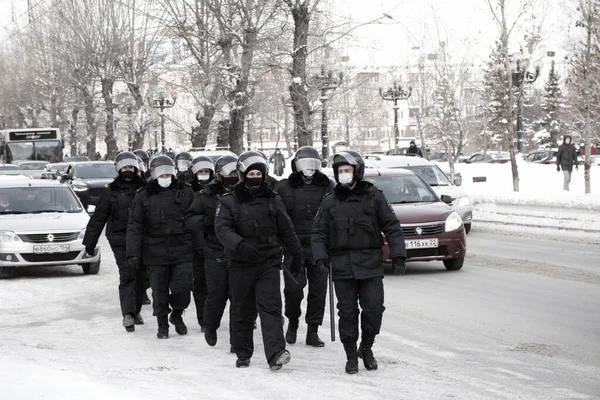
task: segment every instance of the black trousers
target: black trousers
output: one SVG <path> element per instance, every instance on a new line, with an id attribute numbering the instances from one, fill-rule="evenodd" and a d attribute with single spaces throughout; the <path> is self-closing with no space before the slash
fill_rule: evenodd
<path id="1" fill-rule="evenodd" d="M 189 305 L 191 299 L 192 271 L 192 262 L 184 262 L 184 263 L 169 265 L 148 265 L 153 301 L 153 316 L 166 316 L 170 313 L 171 309 L 181 311 L 185 310 Z"/>
<path id="2" fill-rule="evenodd" d="M 253 326 L 257 310 L 260 318 L 265 355 L 268 362 L 274 356 L 285 349 L 285 341 L 283 332 L 281 311 L 282 305 L 280 286 L 280 259 L 276 257 L 268 260 L 262 260 L 257 264 L 244 264 L 234 261 L 230 262 L 229 276 L 231 301 L 231 343 L 238 358 L 250 358 L 253 354 L 254 347 L 253 336 Z"/>
<path id="3" fill-rule="evenodd" d="M 284 273 L 284 281 L 285 315 L 288 319 L 293 320 L 299 319 L 302 313 L 301 308 L 301 303 L 304 297 L 304 289 L 308 282 L 308 288 L 307 305 L 305 319 L 307 324 L 321 325 L 323 321 L 327 292 L 328 274 L 326 270 L 319 270 L 309 257 L 307 261 L 299 273 L 293 275 L 297 283 L 296 285 L 287 273 Z M 286 254 L 285 263 L 288 269 L 291 263 L 292 257 Z"/>
<path id="4" fill-rule="evenodd" d="M 146 272 L 145 267 L 141 266 L 137 270 L 128 263 L 126 258 L 125 247 L 114 247 L 112 248 L 119 271 L 119 296 L 122 315 L 124 316 L 128 314 L 134 316 L 140 312 L 142 307 L 143 298 L 145 290 L 145 278 Z"/>
<path id="5" fill-rule="evenodd" d="M 384 305 L 384 296 L 383 277 L 379 277 L 362 280 L 346 279 L 334 281 L 336 296 L 338 301 L 337 305 L 339 318 L 339 329 L 340 341 L 343 343 L 356 343 L 359 337 L 358 324 L 359 309 L 358 304 L 362 310 L 360 314 L 361 320 L 361 329 L 363 336 L 375 336 L 379 334 L 382 321 L 382 316 L 385 309 Z"/>
<path id="6" fill-rule="evenodd" d="M 228 261 L 224 259 L 207 258 L 205 260 L 206 287 L 208 292 L 204 308 L 204 324 L 207 330 L 216 330 L 219 328 L 227 302 L 230 296 L 229 287 L 229 276 Z"/>
<path id="7" fill-rule="evenodd" d="M 193 266 L 193 277 L 192 292 L 196 309 L 197 318 L 200 323 L 204 324 L 203 318 L 204 316 L 205 303 L 207 298 L 207 282 L 205 272 L 205 261 L 203 256 L 198 256 L 194 255 L 192 266 Z"/>

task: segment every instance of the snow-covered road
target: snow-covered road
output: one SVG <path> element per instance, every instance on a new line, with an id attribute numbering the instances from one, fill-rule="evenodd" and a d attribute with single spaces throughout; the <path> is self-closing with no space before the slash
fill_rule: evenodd
<path id="1" fill-rule="evenodd" d="M 256 349 L 250 369 L 235 369 L 235 356 L 229 353 L 226 318 L 219 332 L 219 343 L 212 349 L 206 344 L 194 319 L 193 304 L 186 315 L 190 333 L 182 338 L 172 332 L 170 340 L 156 340 L 156 325 L 147 306 L 142 313 L 147 323 L 130 335 L 121 327 L 117 291 L 118 275 L 109 247 L 103 238 L 103 266 L 98 276 L 82 276 L 80 268 L 36 269 L 19 270 L 12 279 L 0 280 L 0 398 L 5 399 L 249 399 L 432 399 L 449 398 L 472 399 L 513 399 L 600 398 L 600 267 L 597 261 L 597 246 L 556 242 L 539 239 L 520 239 L 479 232 L 475 229 L 468 237 L 469 255 L 462 271 L 447 272 L 440 263 L 410 263 L 405 276 L 386 276 L 386 307 L 382 332 L 374 346 L 380 369 L 371 373 L 361 368 L 359 375 L 349 376 L 343 372 L 345 358 L 341 344 L 327 340 L 325 349 L 308 348 L 302 343 L 289 346 L 293 361 L 276 374 L 268 370 L 258 330 L 255 335 Z M 327 314 L 321 338 L 329 339 Z M 306 333 L 301 326 L 299 339 Z"/>

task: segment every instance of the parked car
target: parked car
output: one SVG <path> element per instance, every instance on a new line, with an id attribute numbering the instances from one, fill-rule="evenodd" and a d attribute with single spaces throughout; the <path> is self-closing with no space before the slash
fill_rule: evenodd
<path id="1" fill-rule="evenodd" d="M 557 148 L 541 148 L 531 152 L 524 156 L 524 160 L 528 162 L 543 164 L 556 164 L 556 157 L 558 150 Z M 577 165 L 583 165 L 583 157 L 577 151 Z"/>
<path id="2" fill-rule="evenodd" d="M 49 179 L 51 180 L 58 179 L 59 175 L 63 172 L 69 164 L 67 163 L 48 163 L 45 167 L 41 174 L 40 179 Z"/>
<path id="3" fill-rule="evenodd" d="M 28 160 L 18 161 L 12 162 L 17 165 L 21 171 L 26 171 L 28 175 L 36 179 L 40 179 L 42 175 L 44 169 L 47 164 L 47 161 Z"/>
<path id="4" fill-rule="evenodd" d="M 20 170 L 19 166 L 15 164 L 0 164 L 0 171 L 16 171 Z"/>
<path id="5" fill-rule="evenodd" d="M 114 163 L 110 161 L 91 161 L 87 162 L 75 162 L 69 163 L 61 177 L 61 181 L 69 183 L 81 201 L 86 211 L 89 205 L 97 206 L 101 194 L 108 184 L 112 182 L 117 175 L 115 168 Z"/>
<path id="6" fill-rule="evenodd" d="M 469 233 L 471 229 L 472 219 L 472 205 L 466 192 L 460 187 L 462 183 L 462 178 L 457 175 L 453 183 L 450 179 L 436 164 L 420 157 L 404 156 L 392 156 L 366 155 L 364 161 L 371 166 L 375 166 L 379 168 L 402 168 L 410 170 L 419 175 L 439 196 L 444 195 L 449 195 L 452 199 L 451 206 L 458 214 L 462 219 L 465 227 L 465 232 Z"/>
<path id="7" fill-rule="evenodd" d="M 91 161 L 89 157 L 85 156 L 71 156 L 69 157 L 65 157 L 63 161 L 66 162 L 78 162 L 87 161 Z"/>
<path id="8" fill-rule="evenodd" d="M 501 164 L 506 163 L 510 161 L 510 155 L 508 152 L 500 151 L 487 151 L 484 158 L 484 152 L 478 152 L 471 155 L 466 161 L 466 163 L 488 163 Z"/>
<path id="9" fill-rule="evenodd" d="M 408 261 L 442 261 L 447 270 L 458 270 L 462 268 L 466 254 L 466 239 L 463 221 L 448 203 L 452 201 L 451 197 L 446 195 L 439 197 L 425 181 L 412 171 L 401 168 L 394 169 L 366 169 L 364 179 L 370 181 L 383 191 L 388 201 L 391 205 L 401 224 L 405 239 Z M 383 259 L 386 264 L 391 265 L 389 248 L 386 241 L 383 247 Z M 397 269 L 393 272 L 397 274 L 401 271 Z"/>
<path id="10" fill-rule="evenodd" d="M 9 206 L 0 208 L 0 275 L 6 274 L 11 268 L 35 266 L 81 265 L 85 274 L 98 274 L 101 262 L 99 248 L 95 249 L 93 256 L 87 255 L 82 242 L 89 217 L 83 208 L 81 203 L 70 187 L 57 181 L 33 179 L 21 176 L 0 177 L 0 198 Z"/>

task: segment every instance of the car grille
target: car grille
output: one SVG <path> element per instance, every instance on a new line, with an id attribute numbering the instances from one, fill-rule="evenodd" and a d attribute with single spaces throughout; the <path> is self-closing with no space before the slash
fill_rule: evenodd
<path id="1" fill-rule="evenodd" d="M 405 237 L 422 236 L 429 236 L 439 234 L 444 232 L 445 228 L 445 223 L 440 223 L 433 225 L 427 225 L 419 226 L 421 225 L 402 226 L 402 230 Z M 417 234 L 417 228 L 421 228 L 422 232 L 419 234 Z"/>
<path id="2" fill-rule="evenodd" d="M 22 241 L 29 243 L 50 243 L 48 237 L 50 233 L 46 233 L 42 234 L 18 234 Z M 52 243 L 56 243 L 67 242 L 76 240 L 79 235 L 79 232 L 70 232 L 68 233 L 52 233 L 50 234 L 54 236 Z"/>
<path id="3" fill-rule="evenodd" d="M 407 250 L 407 258 L 429 257 L 440 256 L 444 256 L 448 255 L 447 248 L 446 246 L 441 246 L 436 248 L 413 249 Z"/>
<path id="4" fill-rule="evenodd" d="M 74 260 L 78 256 L 79 252 L 77 251 L 73 251 L 66 253 L 42 254 L 21 253 L 21 255 L 25 261 L 30 262 L 48 262 L 63 261 L 67 261 Z"/>

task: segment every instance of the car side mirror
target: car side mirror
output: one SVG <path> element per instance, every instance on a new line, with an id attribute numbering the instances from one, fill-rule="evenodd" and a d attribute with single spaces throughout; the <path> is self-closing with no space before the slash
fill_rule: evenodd
<path id="1" fill-rule="evenodd" d="M 451 204 L 453 202 L 453 198 L 451 196 L 447 195 L 441 195 L 440 200 L 441 198 L 441 201 L 447 204 Z"/>
<path id="2" fill-rule="evenodd" d="M 462 184 L 462 177 L 456 176 L 455 177 L 453 181 L 454 185 L 459 186 L 463 185 Z"/>

